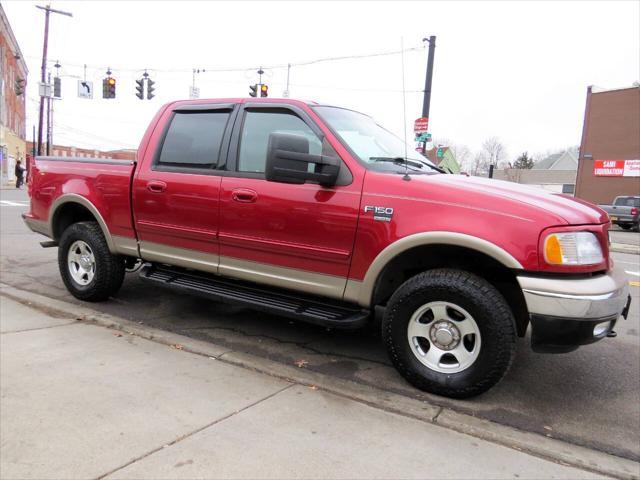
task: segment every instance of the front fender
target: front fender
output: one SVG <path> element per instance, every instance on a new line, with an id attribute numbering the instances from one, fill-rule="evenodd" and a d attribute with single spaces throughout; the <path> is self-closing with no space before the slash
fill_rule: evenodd
<path id="1" fill-rule="evenodd" d="M 436 244 L 458 246 L 477 251 L 494 259 L 507 268 L 523 270 L 522 264 L 508 252 L 502 248 L 482 238 L 460 233 L 441 231 L 433 231 L 413 234 L 402 238 L 390 244 L 379 253 L 369 267 L 362 281 L 349 279 L 346 286 L 344 298 L 348 301 L 354 302 L 362 306 L 370 306 L 377 280 L 385 267 L 397 256 L 414 247 Z"/>

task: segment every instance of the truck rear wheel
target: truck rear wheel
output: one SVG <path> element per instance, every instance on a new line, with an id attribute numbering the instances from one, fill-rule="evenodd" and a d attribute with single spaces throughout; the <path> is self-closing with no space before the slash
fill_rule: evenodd
<path id="1" fill-rule="evenodd" d="M 123 258 L 112 254 L 109 250 L 106 240 L 97 222 L 79 222 L 68 227 L 63 233 L 59 242 L 58 257 L 59 269 L 65 286 L 73 296 L 81 300 L 95 302 L 105 300 L 116 293 L 122 285 L 125 272 L 125 263 Z"/>
<path id="2" fill-rule="evenodd" d="M 506 373 L 515 355 L 515 323 L 512 312 L 504 298 L 493 286 L 483 279 L 466 271 L 449 269 L 437 269 L 422 273 L 410 279 L 398 288 L 388 303 L 383 322 L 383 337 L 392 362 L 401 375 L 415 387 L 428 392 L 449 397 L 462 398 L 478 395 L 495 385 Z"/>

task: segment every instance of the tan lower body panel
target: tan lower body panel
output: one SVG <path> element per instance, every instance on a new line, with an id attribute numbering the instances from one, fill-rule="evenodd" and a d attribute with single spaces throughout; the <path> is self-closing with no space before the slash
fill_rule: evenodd
<path id="1" fill-rule="evenodd" d="M 222 256 L 220 256 L 219 275 L 266 284 L 277 287 L 300 291 L 305 293 L 338 299 L 342 299 L 347 278 L 288 268 Z"/>
<path id="2" fill-rule="evenodd" d="M 115 253 L 135 257 L 139 256 L 137 239 L 133 238 L 112 235 L 112 241 L 114 245 Z"/>
<path id="3" fill-rule="evenodd" d="M 176 247 L 144 241 L 140 241 L 140 255 L 142 259 L 146 261 L 156 262 L 217 274 L 218 270 L 219 259 L 218 255 L 194 250 L 184 249 Z"/>
<path id="4" fill-rule="evenodd" d="M 228 257 L 198 251 L 179 248 L 151 242 L 140 241 L 140 255 L 146 261 L 157 262 L 217 274 L 224 276 L 268 285 L 336 299 L 342 299 L 347 278 L 267 264 Z"/>
<path id="5" fill-rule="evenodd" d="M 370 308 L 369 300 L 367 292 L 363 292 L 363 282 L 358 280 L 348 279 L 346 285 L 344 295 L 344 300 L 350 302 L 354 303 L 366 308 Z"/>
<path id="6" fill-rule="evenodd" d="M 25 217 L 24 220 L 29 229 L 36 233 L 39 233 L 46 236 L 50 238 L 52 237 L 51 231 L 49 227 L 48 222 L 28 217 Z"/>

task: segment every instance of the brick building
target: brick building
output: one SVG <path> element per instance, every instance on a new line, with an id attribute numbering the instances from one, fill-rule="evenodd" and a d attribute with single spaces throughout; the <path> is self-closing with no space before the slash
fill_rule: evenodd
<path id="1" fill-rule="evenodd" d="M 104 151 L 93 149 L 89 149 L 71 146 L 57 145 L 53 144 L 50 150 L 51 156 L 71 157 L 73 156 L 87 158 L 104 158 L 134 161 L 136 156 L 137 149 L 124 149 Z M 27 148 L 27 152 L 30 153 L 33 151 L 33 142 L 30 141 L 26 142 Z"/>
<path id="2" fill-rule="evenodd" d="M 28 69 L 16 39 L 1 4 L 0 5 L 0 183 L 4 184 L 15 179 L 14 174 L 15 162 L 20 159 L 25 165 L 26 143 L 25 145 L 26 133 L 25 97 Z"/>
<path id="3" fill-rule="evenodd" d="M 588 87 L 576 185 L 576 196 L 596 204 L 610 204 L 617 195 L 640 195 L 640 87 L 636 86 L 630 88 L 598 91 L 595 87 Z"/>

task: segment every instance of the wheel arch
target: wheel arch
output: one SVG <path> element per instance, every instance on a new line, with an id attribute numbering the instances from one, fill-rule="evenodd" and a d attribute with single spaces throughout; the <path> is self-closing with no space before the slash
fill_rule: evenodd
<path id="1" fill-rule="evenodd" d="M 492 284 L 505 297 L 514 314 L 518 335 L 523 336 L 529 323 L 528 309 L 514 271 L 523 269 L 522 265 L 511 255 L 499 246 L 480 238 L 452 232 L 427 232 L 406 237 L 390 245 L 381 252 L 372 263 L 362 282 L 349 280 L 345 294 L 347 299 L 372 308 L 378 305 L 384 305 L 396 289 L 409 278 L 423 271 L 435 268 L 459 268 L 477 274 Z"/>
<path id="2" fill-rule="evenodd" d="M 60 237 L 66 228 L 72 224 L 82 221 L 96 221 L 101 229 L 111 253 L 116 253 L 115 245 L 106 223 L 96 206 L 84 197 L 76 194 L 66 194 L 57 198 L 51 206 L 51 212 L 49 218 L 49 229 L 55 241 L 59 241 Z"/>

